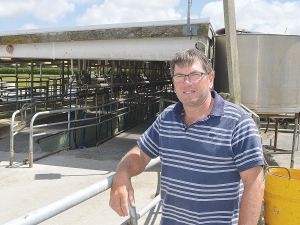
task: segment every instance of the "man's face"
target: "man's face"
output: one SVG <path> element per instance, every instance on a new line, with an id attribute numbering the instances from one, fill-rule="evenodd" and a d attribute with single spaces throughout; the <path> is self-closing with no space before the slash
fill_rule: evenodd
<path id="1" fill-rule="evenodd" d="M 213 86 L 214 74 L 213 71 L 211 74 L 207 75 L 203 75 L 202 79 L 196 81 L 192 81 L 187 77 L 185 77 L 185 81 L 182 83 L 174 83 L 173 81 L 175 92 L 179 100 L 182 102 L 183 106 L 190 107 L 197 107 L 201 106 L 206 99 L 211 95 L 210 92 Z M 197 72 L 201 72 L 203 73 L 207 72 L 202 68 L 202 66 L 198 60 L 191 65 L 185 65 L 181 67 L 175 65 L 174 71 L 174 75 L 178 74 L 182 74 L 187 75 L 191 73 Z"/>

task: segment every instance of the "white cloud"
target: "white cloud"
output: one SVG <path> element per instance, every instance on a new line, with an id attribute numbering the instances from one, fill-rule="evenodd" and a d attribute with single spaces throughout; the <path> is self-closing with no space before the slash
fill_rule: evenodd
<path id="1" fill-rule="evenodd" d="M 36 25 L 31 23 L 32 24 L 24 24 L 20 29 L 20 30 L 35 29 L 39 29 L 39 26 Z"/>
<path id="2" fill-rule="evenodd" d="M 139 0 L 105 0 L 103 4 L 98 5 L 94 5 L 88 9 L 83 15 L 78 17 L 77 21 L 79 25 L 111 24 L 114 23 L 123 23 L 134 22 L 151 21 L 170 20 L 181 19 L 181 14 L 175 11 L 173 8 L 179 4 L 179 0 L 164 0 L 166 1 L 156 0 L 141 1 Z"/>
<path id="3" fill-rule="evenodd" d="M 51 22 L 55 23 L 58 22 L 58 19 L 64 18 L 66 13 L 70 12 L 74 12 L 75 8 L 75 4 L 73 3 L 69 3 L 69 1 L 67 0 L 44 0 L 42 1 L 38 0 L 36 1 L 35 2 L 35 10 L 32 12 L 35 17 L 40 20 L 45 21 Z"/>
<path id="4" fill-rule="evenodd" d="M 273 33 L 282 34 L 286 32 L 288 34 L 300 34 L 300 2 L 296 1 L 291 1 L 283 3 L 278 1 L 256 0 L 235 0 L 236 21 L 237 27 L 249 30 L 253 30 L 266 33 Z M 201 13 L 201 17 L 210 17 L 212 22 L 213 26 L 217 29 L 224 27 L 223 1 L 216 1 L 207 4 L 203 9 Z"/>
<path id="5" fill-rule="evenodd" d="M 30 0 L 26 1 L 26 0 L 17 1 L 19 0 L 2 0 L 0 6 L 0 19 L 12 20 L 18 18 L 22 17 L 22 16 L 27 14 L 32 10 L 34 1 Z"/>
<path id="6" fill-rule="evenodd" d="M 75 4 L 68 1 L 70 0 L 42 0 L 44 1 L 38 0 L 2 0 L 0 6 L 0 19 L 5 20 L 13 20 L 21 17 L 27 15 L 33 15 L 37 19 L 42 21 L 46 21 L 56 23 L 59 19 L 64 18 L 65 14 L 69 12 L 73 12 L 75 8 Z"/>

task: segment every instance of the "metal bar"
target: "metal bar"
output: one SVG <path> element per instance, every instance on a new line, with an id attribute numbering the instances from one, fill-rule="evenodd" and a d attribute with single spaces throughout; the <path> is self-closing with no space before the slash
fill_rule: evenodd
<path id="1" fill-rule="evenodd" d="M 31 90 L 30 88 L 31 94 L 31 99 L 33 99 L 33 86 L 34 74 L 34 70 L 33 72 L 34 69 L 34 65 L 33 64 L 34 62 L 32 58 L 31 61 Z"/>
<path id="2" fill-rule="evenodd" d="M 275 154 L 292 154 L 292 151 L 286 150 L 285 149 L 286 152 L 281 151 L 277 152 L 263 152 L 268 155 Z"/>
<path id="3" fill-rule="evenodd" d="M 14 135 L 17 133 L 14 133 L 14 129 L 15 125 L 14 124 L 15 118 L 17 114 L 27 110 L 27 108 L 28 108 L 34 105 L 35 103 L 36 102 L 29 104 L 27 107 L 16 111 L 12 114 L 10 129 L 10 166 L 13 166 L 14 147 Z M 17 131 L 18 132 L 21 130 Z"/>
<path id="4" fill-rule="evenodd" d="M 147 205 L 137 213 L 137 220 L 141 218 L 143 216 L 154 207 L 161 201 L 161 195 L 156 196 L 148 205 Z M 129 219 L 125 221 L 125 222 L 121 224 L 124 225 L 128 225 L 126 224 L 130 223 L 130 217 Z"/>
<path id="5" fill-rule="evenodd" d="M 61 132 L 74 130 L 83 128 L 90 127 L 105 123 L 111 120 L 112 120 L 117 117 L 122 117 L 120 116 L 125 115 L 129 112 L 127 112 L 120 114 L 115 116 L 115 117 L 110 118 L 99 123 L 82 126 L 80 126 L 72 128 L 71 127 L 69 128 L 52 131 L 35 134 L 32 135 L 33 137 L 45 135 L 50 134 L 59 133 Z M 70 123 L 67 121 L 63 121 L 65 122 L 60 122 L 48 124 L 42 124 L 33 126 L 32 128 L 36 128 L 47 127 L 54 125 L 65 124 Z M 76 120 L 71 121 L 73 122 L 78 122 L 82 121 L 91 120 L 95 119 L 97 117 L 93 117 L 93 118 L 84 119 Z M 141 109 L 143 107 L 139 107 L 139 108 L 129 111 L 130 112 L 134 111 L 135 110 Z M 50 112 L 52 111 L 47 111 Z"/>
<path id="6" fill-rule="evenodd" d="M 191 10 L 192 0 L 188 0 L 188 8 L 187 21 L 188 31 L 191 32 L 190 19 Z"/>
<path id="7" fill-rule="evenodd" d="M 76 192 L 62 198 L 54 202 L 47 205 L 25 214 L 17 218 L 2 224 L 3 225 L 34 225 L 42 222 L 79 204 L 103 192 L 111 187 L 114 175 L 112 175 L 98 182 Z M 145 170 L 150 168 L 160 162 L 159 156 L 158 158 L 151 160 L 145 169 Z"/>
<path id="8" fill-rule="evenodd" d="M 136 208 L 131 206 L 130 201 L 129 203 L 129 199 L 127 199 L 128 203 L 128 207 L 129 215 L 130 219 L 129 217 L 130 223 L 131 225 L 135 225 L 139 224 L 137 222 L 138 219 L 137 218 Z M 130 177 L 130 181 L 131 183 L 131 179 Z"/>
<path id="9" fill-rule="evenodd" d="M 121 100 L 110 103 L 104 105 L 98 106 L 89 107 L 73 108 L 57 110 L 39 112 L 35 114 L 31 120 L 30 124 L 29 145 L 29 168 L 33 167 L 33 137 L 62 132 L 68 130 L 72 130 L 89 127 L 97 125 L 98 124 L 94 124 L 88 125 L 72 128 L 58 130 L 47 132 L 40 133 L 36 134 L 33 134 L 33 129 L 39 127 L 49 126 L 51 125 L 64 123 L 68 123 L 70 121 L 65 122 L 61 122 L 55 123 L 48 125 L 49 124 L 43 125 L 39 125 L 35 126 L 33 125 L 36 119 L 39 115 L 46 114 L 53 114 L 61 112 L 64 113 L 81 110 L 94 109 L 107 106 L 107 120 L 100 123 L 100 124 L 106 122 L 108 125 L 108 121 L 114 119 L 112 118 L 108 119 L 108 106 L 110 106 L 117 103 L 126 101 L 127 99 L 125 100 Z M 108 138 L 108 129 L 107 127 L 106 138 Z M 139 97 L 134 97 L 136 98 L 129 98 L 132 99 L 136 99 Z M 154 104 L 157 103 L 154 99 Z M 129 112 L 126 113 L 130 113 L 131 109 Z M 140 108 L 144 106 L 139 107 Z"/>
<path id="10" fill-rule="evenodd" d="M 292 129 L 278 129 L 279 132 L 281 132 L 294 133 L 294 130 Z M 273 131 L 275 131 L 275 128 L 268 128 L 268 130 Z M 299 135 L 300 131 L 299 128 L 297 132 Z M 265 130 L 267 128 L 261 128 L 261 130 Z"/>
<path id="11" fill-rule="evenodd" d="M 294 166 L 294 158 L 296 149 L 297 137 L 297 132 L 299 120 L 299 114 L 296 114 L 295 121 L 294 131 L 293 138 L 292 154 L 291 159 L 290 168 L 293 168 Z"/>
<path id="12" fill-rule="evenodd" d="M 278 132 L 278 127 L 279 123 L 277 118 L 276 120 L 275 129 L 275 137 L 274 144 L 274 148 L 277 148 Z"/>
<path id="13" fill-rule="evenodd" d="M 14 136 L 23 130 L 30 125 L 25 125 L 25 126 L 21 128 L 17 131 L 13 133 Z"/>

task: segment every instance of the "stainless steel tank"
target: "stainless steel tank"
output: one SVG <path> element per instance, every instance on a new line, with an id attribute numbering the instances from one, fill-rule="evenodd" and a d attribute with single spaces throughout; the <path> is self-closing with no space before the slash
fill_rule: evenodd
<path id="1" fill-rule="evenodd" d="M 242 103 L 258 113 L 296 113 L 300 112 L 300 36 L 260 34 L 238 34 L 237 36 L 240 74 Z M 215 89 L 219 92 L 229 92 L 227 72 L 226 49 L 226 43 L 224 34 L 216 37 L 215 80 Z"/>

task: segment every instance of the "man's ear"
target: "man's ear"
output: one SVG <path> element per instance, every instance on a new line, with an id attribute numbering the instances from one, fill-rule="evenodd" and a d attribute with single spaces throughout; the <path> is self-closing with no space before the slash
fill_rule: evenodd
<path id="1" fill-rule="evenodd" d="M 209 88 L 212 89 L 213 87 L 215 75 L 214 72 L 211 72 L 209 75 Z"/>

